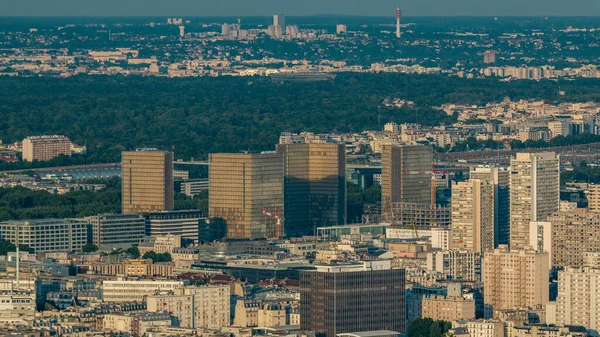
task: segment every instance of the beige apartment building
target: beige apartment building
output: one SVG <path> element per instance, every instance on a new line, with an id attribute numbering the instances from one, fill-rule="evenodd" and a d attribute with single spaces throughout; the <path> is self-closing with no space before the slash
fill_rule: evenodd
<path id="1" fill-rule="evenodd" d="M 69 138 L 61 135 L 46 135 L 44 136 L 33 136 L 25 138 L 22 142 L 22 157 L 24 161 L 28 161 L 30 162 L 35 160 L 42 161 L 47 161 L 52 159 L 61 154 L 64 154 L 70 156 L 71 152 L 72 144 Z"/>
<path id="2" fill-rule="evenodd" d="M 518 153 L 511 161 L 510 196 L 510 249 L 527 249 L 530 244 L 529 234 L 530 222 L 534 221 L 546 221 L 547 217 L 551 215 L 559 209 L 559 195 L 560 181 L 559 177 L 560 157 L 555 153 L 550 152 L 546 153 Z"/>
<path id="3" fill-rule="evenodd" d="M 389 214 L 390 204 L 398 202 L 422 204 L 430 204 L 432 199 L 431 183 L 433 156 L 430 147 L 424 146 L 384 145 L 382 151 L 382 173 L 381 177 L 382 199 L 382 211 Z"/>
<path id="4" fill-rule="evenodd" d="M 519 308 L 531 308 L 549 303 L 549 268 L 550 258 L 548 253 L 531 250 L 509 250 L 507 246 L 501 245 L 496 249 L 485 254 L 482 267 L 482 276 L 485 292 L 484 300 L 487 316 L 492 315 L 495 311 Z"/>
<path id="5" fill-rule="evenodd" d="M 426 318 L 431 318 L 435 320 L 442 320 L 451 322 L 456 320 L 467 319 L 475 319 L 475 299 L 464 298 L 461 296 L 427 296 L 422 298 L 422 308 L 421 317 Z"/>
<path id="6" fill-rule="evenodd" d="M 179 281 L 157 280 L 142 280 L 138 281 L 128 280 L 104 280 L 102 286 L 103 302 L 143 302 L 147 296 L 153 295 L 157 292 L 181 292 L 185 282 Z"/>
<path id="7" fill-rule="evenodd" d="M 493 166 L 479 166 L 477 167 L 471 168 L 469 175 L 470 179 L 475 179 L 486 180 L 494 185 L 494 241 L 495 247 L 501 244 L 509 244 L 509 238 L 510 234 L 509 230 L 510 210 L 510 204 L 509 200 L 510 194 L 510 172 L 509 167 Z"/>
<path id="8" fill-rule="evenodd" d="M 230 285 L 212 285 L 214 286 L 190 287 L 184 288 L 181 295 L 153 295 L 147 297 L 147 306 L 149 312 L 170 312 L 177 319 L 177 326 L 189 328 L 203 328 L 217 330 L 230 325 Z"/>
<path id="9" fill-rule="evenodd" d="M 588 252 L 600 252 L 600 212 L 591 211 L 587 209 L 578 208 L 574 210 L 556 212 L 547 219 L 551 222 L 552 246 L 552 267 L 583 267 L 585 260 L 585 254 Z"/>
<path id="10" fill-rule="evenodd" d="M 135 151 L 127 151 L 122 153 L 122 210 L 123 214 L 142 213 L 165 211 L 172 211 L 174 202 L 173 167 L 173 153 L 169 152 L 159 151 L 155 149 L 139 149 Z"/>
<path id="11" fill-rule="evenodd" d="M 494 198 L 494 185 L 486 180 L 472 179 L 467 181 L 453 184 L 452 189 L 452 227 L 451 234 L 452 238 L 451 245 L 453 249 L 465 250 L 469 250 L 482 253 L 494 249 L 494 219 L 495 215 Z"/>
<path id="12" fill-rule="evenodd" d="M 216 237 L 223 236 L 231 238 L 251 238 L 274 237 L 277 230 L 277 220 L 263 214 L 263 210 L 276 214 L 280 211 L 283 218 L 284 194 L 284 169 L 282 155 L 278 153 L 263 153 L 261 154 L 210 154 L 209 159 L 211 168 L 209 175 L 210 186 L 209 193 L 209 208 L 210 226 Z"/>
<path id="13" fill-rule="evenodd" d="M 558 294 L 556 302 L 556 323 L 559 325 L 568 325 L 583 326 L 590 330 L 600 331 L 600 268 L 585 267 L 580 269 L 567 267 L 563 270 L 559 271 Z"/>
<path id="14" fill-rule="evenodd" d="M 288 235 L 313 235 L 316 227 L 344 225 L 346 215 L 346 181 L 345 177 L 346 157 L 344 144 L 279 144 L 276 152 L 281 153 L 284 163 L 285 176 L 284 189 L 285 212 L 286 216 L 285 229 Z"/>

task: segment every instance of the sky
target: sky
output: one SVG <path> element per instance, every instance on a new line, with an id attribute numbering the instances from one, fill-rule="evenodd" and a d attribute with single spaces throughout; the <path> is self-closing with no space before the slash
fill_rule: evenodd
<path id="1" fill-rule="evenodd" d="M 600 0 L 0 0 L 0 16 L 184 16 L 265 16 L 280 12 L 290 16 L 333 14 L 348 15 L 383 16 L 393 15 L 396 6 L 402 6 L 403 16 L 600 16 Z"/>

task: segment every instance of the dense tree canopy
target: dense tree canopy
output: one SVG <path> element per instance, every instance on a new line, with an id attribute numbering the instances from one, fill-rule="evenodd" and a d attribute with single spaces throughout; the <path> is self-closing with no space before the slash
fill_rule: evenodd
<path id="1" fill-rule="evenodd" d="M 178 158 L 205 158 L 210 152 L 234 152 L 244 150 L 271 150 L 282 131 L 349 132 L 380 128 L 386 122 L 417 122 L 428 125 L 451 122 L 453 117 L 431 107 L 445 103 L 485 104 L 490 101 L 500 101 L 506 96 L 516 99 L 544 99 L 550 102 L 600 100 L 600 80 L 558 81 L 530 81 L 500 82 L 494 79 L 469 80 L 446 76 L 387 74 L 339 74 L 335 81 L 315 82 L 279 82 L 267 77 L 184 78 L 79 76 L 67 79 L 45 78 L 3 78 L 0 82 L 0 109 L 4 117 L 0 120 L 0 137 L 4 142 L 20 140 L 29 135 L 44 134 L 65 134 L 78 144 L 87 145 L 89 152 L 86 156 L 60 160 L 78 163 L 118 161 L 121 150 L 139 147 L 156 147 L 164 149 L 174 149 Z M 386 97 L 413 100 L 416 106 L 399 108 L 381 106 Z M 559 89 L 567 92 L 566 96 L 558 95 Z"/>

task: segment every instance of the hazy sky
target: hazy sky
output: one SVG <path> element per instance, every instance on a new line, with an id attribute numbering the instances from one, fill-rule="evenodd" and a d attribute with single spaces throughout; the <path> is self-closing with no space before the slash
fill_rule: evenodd
<path id="1" fill-rule="evenodd" d="M 276 12 L 281 12 L 289 16 L 323 14 L 337 14 L 378 16 L 393 15 L 396 6 L 401 5 L 405 16 L 425 16 L 429 15 L 446 16 L 468 15 L 495 16 L 515 15 L 520 16 L 557 16 L 561 15 L 600 16 L 600 0 L 0 0 L 0 16 L 242 16 L 255 16 L 270 15 Z"/>

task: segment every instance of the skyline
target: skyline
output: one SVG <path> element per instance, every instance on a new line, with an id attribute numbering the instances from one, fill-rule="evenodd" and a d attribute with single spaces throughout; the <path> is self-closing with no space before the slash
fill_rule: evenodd
<path id="1" fill-rule="evenodd" d="M 401 6 L 404 16 L 589 16 L 600 16 L 600 2 L 593 0 L 574 0 L 567 3 L 561 0 L 531 0 L 524 3 L 519 0 L 509 0 L 498 2 L 487 0 L 456 0 L 451 3 L 443 0 L 423 0 L 418 3 L 394 0 L 375 0 L 368 3 L 362 0 L 330 0 L 326 2 L 315 0 L 305 0 L 301 2 L 266 0 L 228 0 L 226 4 L 218 0 L 203 0 L 200 4 L 193 0 L 176 0 L 172 1 L 156 0 L 122 0 L 124 1 L 108 0 L 101 2 L 83 2 L 75 0 L 57 0 L 50 2 L 42 0 L 22 0 L 6 4 L 2 16 L 89 16 L 93 17 L 110 16 L 180 16 L 195 17 L 218 16 L 266 16 L 280 12 L 289 16 L 333 15 L 366 16 L 393 16 L 396 7 Z"/>

